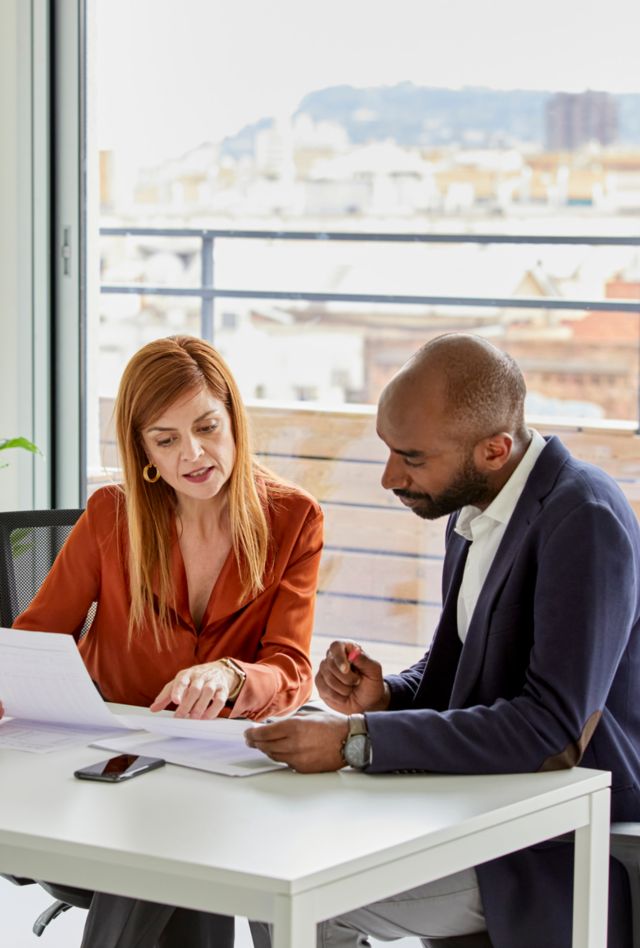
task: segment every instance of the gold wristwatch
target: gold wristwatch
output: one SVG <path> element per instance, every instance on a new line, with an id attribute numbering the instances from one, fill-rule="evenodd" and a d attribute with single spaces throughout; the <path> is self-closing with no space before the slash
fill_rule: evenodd
<path id="1" fill-rule="evenodd" d="M 238 696 L 244 685 L 246 680 L 246 672 L 232 659 L 228 657 L 224 657 L 218 660 L 218 661 L 236 673 L 239 678 L 238 684 L 235 687 L 229 694 L 226 703 L 230 704 L 234 702 Z"/>

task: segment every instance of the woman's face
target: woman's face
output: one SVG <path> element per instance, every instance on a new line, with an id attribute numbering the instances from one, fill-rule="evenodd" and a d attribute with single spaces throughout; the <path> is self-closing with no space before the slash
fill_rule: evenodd
<path id="1" fill-rule="evenodd" d="M 224 404 L 206 388 L 192 391 L 172 404 L 142 432 L 143 442 L 149 462 L 155 466 L 163 480 L 175 490 L 179 499 L 209 500 L 220 494 L 230 477 L 235 463 L 236 452 L 230 416 Z"/>

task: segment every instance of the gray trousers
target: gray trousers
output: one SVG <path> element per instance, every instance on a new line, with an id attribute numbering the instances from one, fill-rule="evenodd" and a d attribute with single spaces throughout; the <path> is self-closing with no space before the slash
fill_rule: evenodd
<path id="1" fill-rule="evenodd" d="M 102 893 L 94 893 L 85 926 L 81 948 L 234 948 L 234 918 L 177 908 L 171 906 Z"/>
<path id="2" fill-rule="evenodd" d="M 317 926 L 317 948 L 370 948 L 369 935 L 381 941 L 391 941 L 404 937 L 418 937 L 426 947 L 431 939 L 468 935 L 486 931 L 484 913 L 475 869 L 468 869 L 323 922 Z M 269 926 L 263 923 L 252 923 L 252 933 L 255 948 L 270 948 Z"/>
<path id="3" fill-rule="evenodd" d="M 485 930 L 484 914 L 475 869 L 469 869 L 318 924 L 317 948 L 369 948 L 368 934 L 384 942 L 408 936 L 417 936 L 428 947 L 428 939 L 471 934 Z M 234 918 L 225 916 L 180 909 L 165 905 L 95 892 L 85 927 L 81 948 L 234 948 Z M 255 948 L 271 948 L 270 928 L 266 923 L 250 922 Z"/>

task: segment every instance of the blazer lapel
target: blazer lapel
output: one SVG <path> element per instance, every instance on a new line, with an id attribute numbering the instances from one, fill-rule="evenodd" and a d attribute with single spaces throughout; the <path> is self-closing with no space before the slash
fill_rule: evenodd
<path id="1" fill-rule="evenodd" d="M 469 625 L 465 642 L 461 654 L 451 694 L 450 708 L 464 707 L 472 691 L 481 669 L 492 612 L 527 532 L 542 508 L 544 499 L 552 488 L 563 465 L 570 456 L 558 438 L 552 437 L 538 459 L 525 485 L 494 558 L 479 596 Z"/>
<path id="2" fill-rule="evenodd" d="M 457 629 L 457 599 L 470 542 L 453 531 L 448 542 L 445 572 L 443 578 L 444 601 L 440 618 L 429 653 L 422 680 L 413 702 L 419 707 L 427 707 L 437 710 L 446 710 L 449 706 L 452 685 L 460 657 L 462 646 Z"/>

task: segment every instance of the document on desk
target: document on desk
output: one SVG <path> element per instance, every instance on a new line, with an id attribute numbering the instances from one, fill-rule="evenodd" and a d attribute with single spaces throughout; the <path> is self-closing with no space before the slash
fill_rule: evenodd
<path id="1" fill-rule="evenodd" d="M 201 720 L 175 717 L 172 712 L 151 712 L 146 709 L 140 709 L 136 714 L 114 714 L 116 720 L 133 729 L 141 729 L 168 737 L 185 738 L 201 741 L 213 741 L 237 743 L 244 740 L 242 736 L 247 727 L 257 726 L 253 722 L 242 719 L 217 718 L 209 720 Z"/>
<path id="2" fill-rule="evenodd" d="M 169 712 L 153 713 L 144 708 L 132 709 L 130 713 L 115 713 L 101 698 L 88 673 L 71 635 L 0 629 L 0 697 L 7 719 L 0 720 L 0 747 L 43 753 L 75 745 L 86 745 L 97 740 L 127 735 L 126 740 L 141 740 L 143 730 L 167 740 L 158 741 L 164 746 L 175 762 L 217 772 L 239 775 L 274 768 L 273 763 L 260 752 L 247 748 L 242 733 L 255 722 L 224 718 L 210 720 L 178 719 Z"/>
<path id="3" fill-rule="evenodd" d="M 157 735 L 138 733 L 134 735 L 106 739 L 93 742 L 92 746 L 120 753 L 130 753 L 148 756 L 160 757 L 171 764 L 228 776 L 246 777 L 282 768 L 286 765 L 272 761 L 258 750 L 247 747 L 242 737 L 202 740 L 180 737 L 166 737 L 158 739 Z M 226 724 L 241 724 L 245 730 L 251 722 L 230 722 L 227 719 Z"/>
<path id="4" fill-rule="evenodd" d="M 120 732 L 132 726 L 120 721 L 107 707 L 90 678 L 72 636 L 60 634 L 0 629 L 0 697 L 6 717 L 13 719 L 0 721 L 0 746 L 42 753 L 68 746 L 88 743 L 98 737 Z"/>

